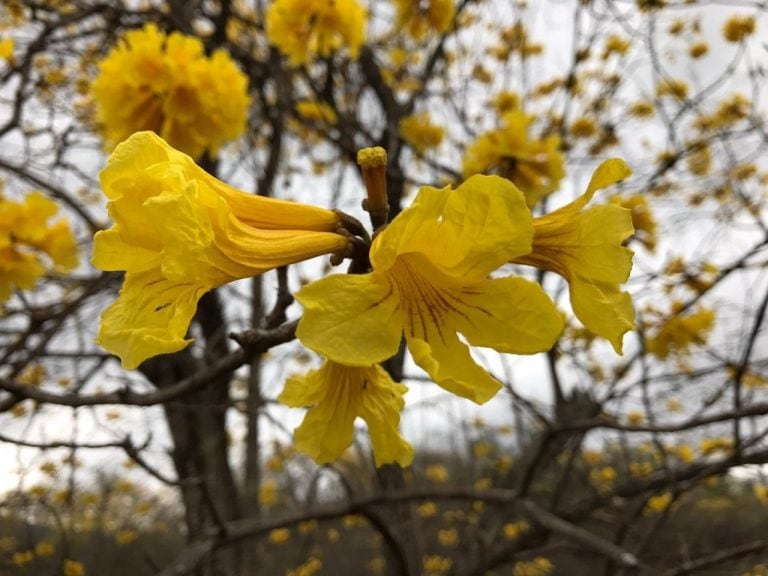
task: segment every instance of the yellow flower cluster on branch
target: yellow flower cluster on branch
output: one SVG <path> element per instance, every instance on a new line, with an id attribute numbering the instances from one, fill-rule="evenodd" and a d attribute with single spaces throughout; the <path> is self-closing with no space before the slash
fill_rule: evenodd
<path id="1" fill-rule="evenodd" d="M 531 139 L 528 132 L 533 117 L 515 109 L 503 117 L 503 126 L 480 135 L 476 141 L 468 147 L 464 159 L 462 171 L 465 178 L 478 173 L 494 173 L 510 180 L 524 192 L 529 207 L 535 206 L 541 198 L 554 191 L 565 174 L 563 156 L 559 149 L 560 142 L 558 137 L 552 135 L 544 140 Z"/>
<path id="2" fill-rule="evenodd" d="M 396 10 L 396 16 L 395 25 L 398 32 L 404 31 L 415 40 L 422 40 L 431 33 L 442 34 L 449 30 L 455 14 L 455 7 L 454 0 L 428 0 L 417 2 L 410 0 L 395 0 Z"/>
<path id="3" fill-rule="evenodd" d="M 423 153 L 440 145 L 444 137 L 445 132 L 442 127 L 433 123 L 428 113 L 422 113 L 408 116 L 402 119 L 399 124 L 399 130 L 402 137 L 408 144 L 418 152 Z"/>
<path id="4" fill-rule="evenodd" d="M 266 33 L 269 41 L 288 57 L 292 66 L 300 66 L 312 61 L 315 57 L 326 58 L 346 47 L 350 58 L 356 59 L 365 40 L 365 31 L 367 16 L 366 9 L 355 0 L 274 0 L 268 10 L 266 20 Z"/>
<path id="5" fill-rule="evenodd" d="M 31 192 L 20 203 L 0 196 L 0 302 L 7 300 L 15 289 L 30 290 L 46 272 L 68 273 L 78 265 L 77 246 L 68 221 L 64 218 L 49 222 L 59 211 L 57 204 L 39 192 Z"/>
<path id="6" fill-rule="evenodd" d="M 732 43 L 738 43 L 754 33 L 756 29 L 756 20 L 754 16 L 750 15 L 732 15 L 724 24 L 722 30 L 725 40 Z"/>
<path id="7" fill-rule="evenodd" d="M 147 24 L 143 29 L 129 31 L 99 64 L 99 73 L 91 89 L 97 108 L 97 127 L 110 148 L 138 131 L 151 130 L 161 136 L 174 147 L 196 158 L 207 152 L 215 156 L 222 145 L 241 136 L 245 130 L 249 103 L 247 78 L 224 50 L 216 50 L 210 57 L 205 55 L 203 44 L 199 39 L 174 32 L 167 36 L 153 24 Z"/>
<path id="8" fill-rule="evenodd" d="M 226 185 L 198 167 L 191 158 L 174 149 L 151 132 L 140 132 L 118 146 L 100 176 L 102 188 L 109 201 L 108 210 L 114 224 L 110 229 L 96 234 L 94 241 L 93 264 L 98 268 L 109 271 L 127 271 L 120 297 L 102 315 L 98 341 L 104 348 L 120 357 L 125 368 L 132 369 L 151 356 L 178 351 L 191 342 L 185 336 L 199 299 L 208 291 L 223 284 L 323 254 L 342 252 L 348 247 L 348 237 L 334 232 L 339 222 L 339 215 L 326 209 L 248 194 Z"/>
<path id="9" fill-rule="evenodd" d="M 296 104 L 295 108 L 298 115 L 307 120 L 330 126 L 335 125 L 338 121 L 338 116 L 332 107 L 325 103 L 307 100 L 302 100 Z"/>
<path id="10" fill-rule="evenodd" d="M 0 38 L 0 61 L 5 60 L 9 61 L 13 58 L 14 48 L 14 43 L 13 39 L 9 38 Z"/>

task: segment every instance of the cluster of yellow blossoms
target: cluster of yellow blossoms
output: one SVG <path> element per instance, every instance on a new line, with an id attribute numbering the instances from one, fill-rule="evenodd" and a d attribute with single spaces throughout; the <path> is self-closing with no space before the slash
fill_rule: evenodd
<path id="1" fill-rule="evenodd" d="M 565 174 L 564 167 L 564 158 L 559 150 L 560 142 L 558 137 L 551 136 L 544 140 L 531 139 L 527 129 L 534 118 L 519 110 L 514 110 L 503 116 L 503 126 L 481 134 L 467 149 L 462 170 L 465 177 L 481 173 L 494 173 L 510 180 L 524 193 L 529 207 L 535 206 L 541 198 L 554 191 Z"/>
<path id="2" fill-rule="evenodd" d="M 291 65 L 298 66 L 308 63 L 315 57 L 327 58 L 346 47 L 350 57 L 356 59 L 365 40 L 366 10 L 355 0 L 275 0 L 268 9 L 266 20 L 266 33 L 269 41 L 288 57 Z"/>
<path id="3" fill-rule="evenodd" d="M 405 32 L 417 41 L 424 38 L 431 32 L 442 34 L 449 30 L 455 16 L 455 5 L 454 0 L 429 0 L 417 2 L 410 0 L 395 0 L 396 8 L 396 29 Z"/>
<path id="4" fill-rule="evenodd" d="M 445 130 L 440 126 L 434 123 L 428 113 L 421 113 L 408 116 L 402 119 L 399 124 L 399 130 L 402 137 L 407 143 L 419 153 L 423 153 L 440 145 L 445 135 Z"/>
<path id="5" fill-rule="evenodd" d="M 20 203 L 0 196 L 0 302 L 7 300 L 15 289 L 32 289 L 40 278 L 48 271 L 66 272 L 75 268 L 78 263 L 77 246 L 68 221 L 64 218 L 48 223 L 58 212 L 57 204 L 38 192 L 32 192 Z"/>
<path id="6" fill-rule="evenodd" d="M 472 358 L 468 344 L 516 354 L 533 354 L 551 349 L 563 330 L 564 319 L 540 285 L 519 277 L 495 275 L 508 263 L 530 265 L 558 273 L 569 282 L 572 309 L 588 329 L 607 339 L 621 353 L 623 334 L 635 325 L 630 296 L 618 288 L 630 274 L 632 252 L 621 245 L 633 232 L 631 212 L 613 203 L 587 207 L 595 192 L 631 174 L 621 159 L 605 161 L 596 171 L 585 193 L 570 204 L 534 220 L 523 193 L 513 183 L 498 176 L 475 175 L 455 189 L 422 187 L 413 203 L 377 234 L 370 248 L 370 273 L 332 275 L 307 285 L 295 295 L 305 309 L 296 332 L 301 343 L 327 358 L 320 369 L 289 379 L 280 399 L 289 406 L 311 406 L 296 434 L 297 447 L 322 463 L 336 459 L 352 441 L 354 420 L 359 416 L 368 422 L 377 466 L 388 462 L 409 463 L 414 450 L 397 432 L 406 387 L 393 381 L 379 363 L 396 354 L 403 335 L 414 361 L 446 390 L 479 403 L 490 400 L 502 385 Z M 320 208 L 245 194 L 215 179 L 152 133 L 141 131 L 116 148 L 100 178 L 114 226 L 96 235 L 93 262 L 99 269 L 127 271 L 119 299 L 103 313 L 98 340 L 108 350 L 120 356 L 125 368 L 133 368 L 150 356 L 179 350 L 191 342 L 184 337 L 200 297 L 208 290 L 237 279 L 327 253 L 345 254 L 351 241 L 338 213 Z"/>
<path id="7" fill-rule="evenodd" d="M 207 152 L 215 156 L 222 145 L 242 135 L 245 129 L 250 100 L 247 91 L 249 81 L 226 52 L 217 49 L 210 57 L 205 55 L 203 44 L 199 39 L 174 32 L 167 36 L 153 24 L 147 24 L 143 29 L 129 31 L 118 45 L 99 63 L 99 74 L 90 88 L 97 106 L 97 126 L 110 148 L 137 131 L 150 130 L 160 135 L 174 147 L 196 158 Z"/>

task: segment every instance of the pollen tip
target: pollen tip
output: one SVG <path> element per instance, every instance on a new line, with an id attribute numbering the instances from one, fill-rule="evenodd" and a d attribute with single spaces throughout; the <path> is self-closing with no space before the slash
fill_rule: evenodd
<path id="1" fill-rule="evenodd" d="M 362 169 L 386 166 L 387 162 L 387 154 L 384 148 L 376 146 L 378 147 L 369 147 L 359 150 L 357 154 L 357 163 Z"/>

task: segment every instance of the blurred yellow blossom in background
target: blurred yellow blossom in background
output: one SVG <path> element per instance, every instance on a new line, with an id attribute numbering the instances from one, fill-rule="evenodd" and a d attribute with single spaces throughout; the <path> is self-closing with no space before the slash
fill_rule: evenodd
<path id="1" fill-rule="evenodd" d="M 68 221 L 64 217 L 51 221 L 60 209 L 55 202 L 39 192 L 31 192 L 21 201 L 16 201 L 6 198 L 0 194 L 0 302 L 7 300 L 15 289 L 31 290 L 45 273 L 65 273 L 74 269 L 78 263 L 78 254 L 77 245 Z"/>
<path id="2" fill-rule="evenodd" d="M 222 145 L 244 134 L 250 100 L 248 93 L 248 80 L 225 51 L 217 50 L 210 56 L 206 56 L 203 44 L 199 39 L 174 32 L 167 36 L 152 23 L 141 29 L 129 31 L 99 64 L 99 73 L 91 88 L 96 105 L 97 128 L 109 149 L 139 130 L 150 130 L 161 136 L 172 146 L 196 158 L 207 152 L 215 157 Z"/>
<path id="3" fill-rule="evenodd" d="M 428 113 L 410 115 L 402 119 L 399 124 L 400 133 L 403 139 L 413 148 L 421 153 L 439 146 L 443 139 L 445 131 L 442 127 L 433 123 Z"/>
<path id="4" fill-rule="evenodd" d="M 559 149 L 560 143 L 558 136 L 550 136 L 543 140 L 532 139 L 529 135 L 529 127 L 534 118 L 519 110 L 515 110 L 504 115 L 501 128 L 491 130 L 480 135 L 466 150 L 462 170 L 465 179 L 474 174 L 487 173 L 496 174 L 512 181 L 525 195 L 528 206 L 532 208 L 545 196 L 554 191 L 565 175 L 564 158 Z"/>
<path id="5" fill-rule="evenodd" d="M 365 40 L 365 29 L 367 21 L 366 9 L 356 0 L 335 0 L 331 2 L 324 0 L 275 0 L 268 8 L 266 20 L 266 31 L 269 41 L 288 57 L 291 65 L 298 66 L 308 63 L 316 57 L 327 58 L 345 47 L 351 59 L 356 59 Z"/>
<path id="6" fill-rule="evenodd" d="M 426 37 L 431 33 L 442 34 L 448 31 L 453 20 L 456 8 L 453 0 L 425 0 L 417 3 L 412 0 L 395 0 L 397 11 L 395 25 L 398 32 L 404 31 L 417 41 Z"/>

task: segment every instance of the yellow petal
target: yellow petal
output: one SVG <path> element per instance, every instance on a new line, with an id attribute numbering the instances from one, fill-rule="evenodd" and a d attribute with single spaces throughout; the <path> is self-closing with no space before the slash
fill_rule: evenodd
<path id="1" fill-rule="evenodd" d="M 593 174 L 585 193 L 573 202 L 565 207 L 573 211 L 578 211 L 590 202 L 596 191 L 600 190 L 623 180 L 631 176 L 632 171 L 626 163 L 621 158 L 613 158 L 605 161 L 600 164 Z"/>
<path id="2" fill-rule="evenodd" d="M 197 284 L 174 284 L 163 277 L 158 268 L 144 272 L 127 274 L 118 299 L 102 313 L 97 343 L 120 358 L 125 369 L 133 369 L 148 358 L 159 354 L 175 352 L 187 346 L 191 340 L 185 338 L 188 326 L 196 311 L 197 302 L 210 287 Z"/>
<path id="3" fill-rule="evenodd" d="M 360 415 L 367 423 L 374 455 L 376 467 L 395 462 L 402 466 L 407 466 L 411 464 L 414 454 L 413 447 L 399 435 L 400 414 L 405 404 L 402 397 L 407 391 L 407 386 L 395 383 L 381 366 L 377 365 L 373 367 L 373 373 L 369 373 L 368 383 L 364 390 L 361 401 Z"/>
<path id="4" fill-rule="evenodd" d="M 579 276 L 570 280 L 570 301 L 575 314 L 588 330 L 607 339 L 612 345 L 617 354 L 622 354 L 622 343 L 623 335 L 635 327 L 635 316 L 631 298 L 629 294 L 618 290 L 616 284 L 583 279 Z"/>
<path id="5" fill-rule="evenodd" d="M 433 339 L 428 342 L 417 338 L 407 338 L 408 347 L 416 364 L 425 370 L 433 381 L 448 391 L 471 400 L 479 404 L 484 403 L 493 397 L 502 385 L 473 360 L 467 346 L 458 340 L 457 335 L 445 332 L 443 340 Z"/>
<path id="6" fill-rule="evenodd" d="M 133 272 L 142 272 L 154 268 L 159 265 L 161 255 L 158 251 L 130 245 L 121 238 L 120 231 L 116 226 L 109 230 L 97 232 L 94 238 L 94 246 L 92 260 L 94 266 L 101 270 L 110 271 L 118 271 L 123 270 Z"/>
<path id="7" fill-rule="evenodd" d="M 398 301 L 388 283 L 379 281 L 374 274 L 360 275 L 332 275 L 307 285 L 295 295 L 305 309 L 297 329 L 297 336 L 304 345 L 332 360 L 350 365 L 363 366 L 371 365 L 393 356 L 397 351 L 401 339 L 402 325 L 395 320 Z"/>
<path id="8" fill-rule="evenodd" d="M 549 297 L 539 285 L 518 277 L 507 277 L 498 279 L 487 280 L 466 291 L 460 307 L 461 314 L 457 316 L 457 328 L 472 345 L 492 348 L 500 352 L 520 354 L 532 354 L 549 350 L 555 343 L 562 332 L 564 323 L 561 315 L 557 310 Z"/>

